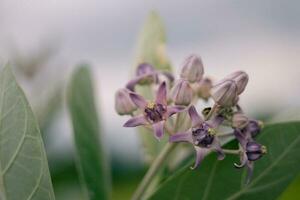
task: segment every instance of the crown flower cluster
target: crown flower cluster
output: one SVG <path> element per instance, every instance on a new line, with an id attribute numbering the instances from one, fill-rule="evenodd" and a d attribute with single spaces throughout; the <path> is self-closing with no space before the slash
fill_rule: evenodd
<path id="1" fill-rule="evenodd" d="M 240 161 L 233 164 L 237 168 L 241 168 L 246 167 L 248 172 L 247 183 L 250 179 L 253 171 L 254 162 L 262 157 L 267 151 L 266 147 L 256 142 L 254 137 L 259 134 L 262 128 L 262 124 L 259 120 L 252 119 L 246 116 L 239 104 L 240 98 L 246 87 L 249 79 L 248 74 L 242 71 L 237 71 L 226 76 L 215 84 L 208 76 L 204 76 L 204 68 L 201 58 L 195 55 L 190 55 L 184 62 L 181 70 L 179 79 L 175 80 L 173 73 L 160 71 L 148 63 L 143 63 L 138 66 L 136 70 L 135 77 L 126 84 L 124 88 L 117 90 L 115 97 L 115 109 L 119 115 L 128 115 L 132 117 L 124 124 L 124 127 L 130 127 L 143 126 L 153 130 L 153 135 L 158 141 L 167 134 L 170 143 L 178 143 L 182 142 L 190 144 L 195 149 L 196 155 L 195 164 L 190 168 L 194 169 L 200 165 L 202 160 L 211 152 L 216 152 L 219 160 L 224 159 L 226 153 L 237 154 Z M 223 149 L 221 145 L 226 137 L 232 137 L 237 140 L 239 145 L 238 149 Z M 144 85 L 151 89 L 152 93 L 153 99 L 146 99 L 142 93 L 138 93 L 137 87 L 143 87 Z M 197 111 L 197 105 L 199 100 L 209 103 L 214 102 L 211 107 L 204 108 L 201 113 Z M 224 133 L 220 131 L 222 126 L 230 127 L 232 131 L 228 133 Z M 186 120 L 178 120 L 180 115 L 185 117 Z"/>

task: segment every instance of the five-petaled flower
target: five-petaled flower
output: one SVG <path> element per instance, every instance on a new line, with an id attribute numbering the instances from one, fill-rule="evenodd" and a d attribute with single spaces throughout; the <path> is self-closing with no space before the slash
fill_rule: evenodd
<path id="1" fill-rule="evenodd" d="M 216 151 L 218 154 L 218 159 L 220 160 L 224 159 L 224 154 L 221 147 L 218 137 L 216 135 L 216 130 L 222 123 L 224 119 L 222 116 L 218 115 L 211 120 L 205 121 L 200 117 L 196 110 L 194 106 L 191 106 L 188 111 L 190 117 L 192 122 L 192 128 L 185 132 L 180 132 L 174 135 L 171 135 L 169 139 L 170 142 L 187 142 L 191 143 L 194 147 L 196 151 L 196 160 L 194 165 L 191 169 L 195 169 L 201 162 L 206 155 L 211 151 Z"/>
<path id="2" fill-rule="evenodd" d="M 124 127 L 135 127 L 141 125 L 151 125 L 153 128 L 155 137 L 158 139 L 162 138 L 164 131 L 164 124 L 167 119 L 174 114 L 182 111 L 186 108 L 183 106 L 171 106 L 167 105 L 167 94 L 166 83 L 164 82 L 160 84 L 157 92 L 155 101 L 146 101 L 142 96 L 138 94 L 133 92 L 129 94 L 131 99 L 136 105 L 140 109 L 142 110 L 142 114 L 131 118 L 124 125 Z"/>

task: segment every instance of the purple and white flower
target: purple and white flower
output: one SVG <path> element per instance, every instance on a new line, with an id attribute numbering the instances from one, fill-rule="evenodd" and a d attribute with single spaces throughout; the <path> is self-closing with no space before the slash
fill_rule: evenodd
<path id="1" fill-rule="evenodd" d="M 242 149 L 241 148 L 240 159 L 240 164 L 238 164 L 234 163 L 235 167 L 239 168 L 243 168 L 245 165 L 247 168 L 247 175 L 246 182 L 247 184 L 250 180 L 252 176 L 254 167 L 254 161 L 255 161 L 261 158 L 267 151 L 266 147 L 258 143 L 253 140 L 250 132 L 243 132 L 239 129 L 235 129 L 234 132 L 235 137 L 236 137 L 239 142 Z"/>
<path id="2" fill-rule="evenodd" d="M 192 126 L 191 129 L 185 132 L 180 132 L 174 135 L 170 136 L 169 141 L 172 142 L 187 142 L 191 143 L 194 147 L 196 152 L 196 160 L 194 166 L 191 168 L 194 169 L 201 164 L 201 162 L 208 153 L 212 151 L 216 151 L 218 155 L 218 159 L 220 160 L 224 159 L 225 156 L 223 152 L 218 138 L 216 135 L 216 129 L 221 125 L 224 119 L 221 115 L 216 116 L 211 120 L 205 121 L 200 117 L 196 110 L 194 106 L 191 106 L 188 111 L 190 117 L 192 122 Z"/>
<path id="3" fill-rule="evenodd" d="M 158 89 L 155 101 L 146 101 L 142 96 L 138 94 L 133 92 L 129 94 L 131 99 L 138 108 L 142 110 L 142 114 L 131 118 L 124 125 L 124 127 L 134 127 L 142 125 L 152 125 L 154 132 L 154 136 L 158 139 L 162 138 L 164 133 L 164 124 L 167 119 L 174 114 L 182 111 L 186 108 L 183 106 L 171 106 L 167 105 L 167 94 L 166 83 L 164 82 L 160 84 Z"/>
<path id="4" fill-rule="evenodd" d="M 172 74 L 168 72 L 160 72 L 156 70 L 155 69 L 151 64 L 147 63 L 140 63 L 142 64 L 138 65 L 136 72 L 135 77 L 126 84 L 126 88 L 132 91 L 134 91 L 135 86 L 138 84 L 143 85 L 147 84 L 158 83 L 159 81 L 159 75 L 163 75 L 165 77 L 171 82 L 173 82 L 174 78 Z"/>

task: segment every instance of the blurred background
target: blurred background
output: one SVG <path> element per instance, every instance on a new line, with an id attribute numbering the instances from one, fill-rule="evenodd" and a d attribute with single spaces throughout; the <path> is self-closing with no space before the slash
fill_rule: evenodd
<path id="1" fill-rule="evenodd" d="M 299 119 L 300 95 L 300 38 L 300 1 L 290 1 L 271 0 L 260 1 L 206 0 L 163 1 L 113 0 L 0 0 L 0 64 L 9 62 L 14 66 L 17 77 L 29 100 L 39 121 L 45 142 L 55 191 L 58 200 L 82 199 L 74 162 L 74 151 L 70 121 L 64 100 L 65 87 L 73 68 L 82 61 L 92 64 L 94 83 L 105 146 L 113 174 L 113 199 L 126 199 L 132 193 L 145 170 L 139 138 L 134 129 L 121 128 L 127 117 L 119 117 L 114 110 L 114 93 L 126 83 L 133 68 L 137 37 L 146 18 L 151 10 L 156 10 L 163 19 L 167 34 L 167 52 L 177 73 L 183 61 L 189 54 L 194 53 L 202 57 L 205 68 L 205 73 L 217 80 L 235 70 L 243 70 L 249 73 L 250 79 L 246 92 L 242 96 L 241 103 L 248 115 L 267 121 L 286 121 Z"/>

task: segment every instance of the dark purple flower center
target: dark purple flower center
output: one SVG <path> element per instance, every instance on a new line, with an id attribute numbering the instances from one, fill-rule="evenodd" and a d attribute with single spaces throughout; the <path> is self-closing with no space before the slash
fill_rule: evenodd
<path id="1" fill-rule="evenodd" d="M 255 142 L 248 142 L 246 146 L 246 151 L 247 157 L 249 161 L 253 161 L 257 160 L 262 157 L 262 155 L 266 153 L 266 147 L 259 144 Z"/>
<path id="2" fill-rule="evenodd" d="M 208 147 L 213 143 L 214 137 L 213 130 L 208 124 L 204 123 L 202 123 L 199 127 L 192 130 L 192 134 L 194 141 L 195 145 L 203 147 Z"/>
<path id="3" fill-rule="evenodd" d="M 145 109 L 144 111 L 147 118 L 150 122 L 155 123 L 163 120 L 164 118 L 164 116 L 167 110 L 166 111 L 166 106 L 165 106 L 161 104 L 149 103 Z"/>

